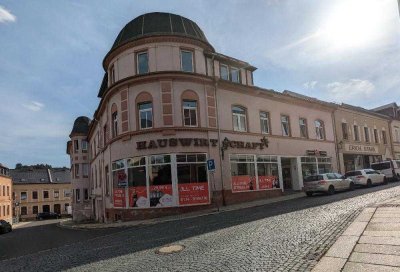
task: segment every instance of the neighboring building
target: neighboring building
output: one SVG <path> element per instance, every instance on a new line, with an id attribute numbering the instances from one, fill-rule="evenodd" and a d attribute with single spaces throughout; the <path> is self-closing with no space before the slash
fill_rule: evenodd
<path id="1" fill-rule="evenodd" d="M 371 163 L 381 161 L 392 157 L 391 146 L 391 141 L 389 125 L 389 118 L 383 114 L 346 104 L 341 104 L 337 109 L 334 114 L 336 126 L 336 138 L 338 143 L 339 171 L 344 172 L 358 169 L 369 168 Z"/>
<path id="2" fill-rule="evenodd" d="M 70 156 L 71 166 L 71 183 L 73 191 L 72 208 L 73 220 L 78 222 L 93 219 L 92 206 L 90 195 L 92 194 L 90 187 L 89 174 L 89 151 L 87 138 L 89 127 L 90 119 L 82 116 L 76 119 L 74 123 L 73 128 L 70 134 L 70 140 L 67 145 L 67 152 Z"/>
<path id="3" fill-rule="evenodd" d="M 399 159 L 400 159 L 400 107 L 395 103 L 391 103 L 386 105 L 373 109 L 373 111 L 383 114 L 391 118 L 390 123 L 390 127 L 391 131 L 390 135 L 392 140 L 392 147 L 393 153 L 392 158 Z"/>
<path id="4" fill-rule="evenodd" d="M 22 219 L 31 219 L 36 217 L 37 213 L 44 212 L 54 212 L 63 215 L 68 215 L 68 208 L 71 204 L 71 191 L 70 170 L 66 168 L 42 169 L 26 168 L 21 169 L 11 169 L 10 174 L 13 184 L 13 197 L 18 206 L 15 207 L 15 215 Z"/>
<path id="5" fill-rule="evenodd" d="M 337 161 L 333 119 L 333 113 L 336 107 L 330 104 L 289 92 L 281 93 L 253 86 L 253 72 L 256 68 L 245 62 L 217 53 L 195 22 L 181 16 L 167 13 L 150 13 L 138 17 L 127 24 L 121 31 L 103 61 L 105 73 L 98 95 L 101 100 L 87 132 L 80 133 L 78 139 L 72 131 L 67 153 L 71 155 L 71 167 L 90 162 L 89 180 L 79 181 L 75 184 L 90 184 L 94 218 L 99 221 L 128 220 L 145 218 L 206 208 L 212 205 L 228 204 L 255 199 L 278 196 L 287 190 L 302 190 L 302 176 L 337 170 Z M 75 140 L 82 141 L 88 137 L 90 158 L 84 159 L 85 154 L 72 152 Z M 216 166 L 215 174 L 207 172 L 206 159 L 214 159 Z M 81 197 L 83 187 L 73 187 L 78 190 Z"/>
<path id="6" fill-rule="evenodd" d="M 11 178 L 9 175 L 9 169 L 5 166 L 1 164 L 0 165 L 0 220 L 5 220 L 12 224 L 13 223 L 12 216 L 12 183 Z"/>

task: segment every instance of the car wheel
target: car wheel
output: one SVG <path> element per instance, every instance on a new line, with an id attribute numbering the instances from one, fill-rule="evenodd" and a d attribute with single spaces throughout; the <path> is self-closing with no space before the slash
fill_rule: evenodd
<path id="1" fill-rule="evenodd" d="M 352 182 L 350 182 L 349 189 L 351 191 L 353 191 L 355 188 L 355 184 Z"/>
<path id="2" fill-rule="evenodd" d="M 369 178 L 367 181 L 367 186 L 368 188 L 372 187 L 372 182 Z"/>
<path id="3" fill-rule="evenodd" d="M 329 195 L 333 195 L 335 193 L 335 189 L 333 185 L 330 185 L 328 189 L 328 193 Z"/>
<path id="4" fill-rule="evenodd" d="M 306 194 L 309 198 L 310 197 L 313 195 L 313 192 L 306 192 Z"/>

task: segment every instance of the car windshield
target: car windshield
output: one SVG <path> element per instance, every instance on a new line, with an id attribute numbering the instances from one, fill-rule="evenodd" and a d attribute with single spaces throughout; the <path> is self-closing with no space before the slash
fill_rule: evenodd
<path id="1" fill-rule="evenodd" d="M 304 182 L 310 182 L 322 180 L 324 179 L 322 175 L 311 175 L 313 176 L 308 176 L 304 178 Z"/>

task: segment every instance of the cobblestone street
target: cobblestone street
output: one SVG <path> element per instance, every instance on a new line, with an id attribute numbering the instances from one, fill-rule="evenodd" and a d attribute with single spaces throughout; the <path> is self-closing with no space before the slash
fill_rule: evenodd
<path id="1" fill-rule="evenodd" d="M 153 225 L 130 228 L 80 242 L 62 246 L 56 248 L 11 259 L 0 261 L 0 266 L 3 271 L 58 271 L 62 270 L 77 271 L 309 271 L 314 267 L 319 259 L 364 207 L 395 197 L 400 195 L 400 188 L 396 182 L 388 185 L 341 193 L 331 196 L 306 197 L 259 207 L 227 212 Z M 186 248 L 181 252 L 169 255 L 161 255 L 154 253 L 158 248 L 169 244 L 180 244 Z"/>

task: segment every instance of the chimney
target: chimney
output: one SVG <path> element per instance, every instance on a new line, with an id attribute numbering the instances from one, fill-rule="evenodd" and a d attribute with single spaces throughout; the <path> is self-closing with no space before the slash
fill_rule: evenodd
<path id="1" fill-rule="evenodd" d="M 50 183 L 54 183 L 53 182 L 50 169 L 48 168 L 47 170 L 49 178 Z"/>

